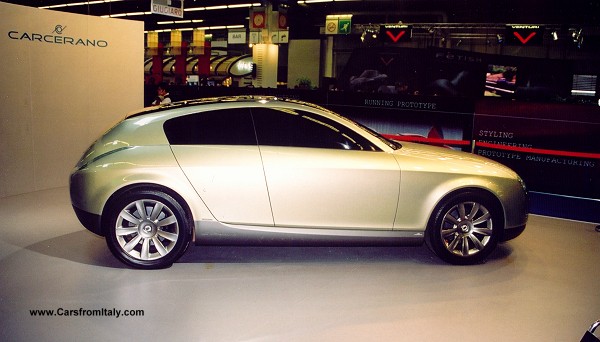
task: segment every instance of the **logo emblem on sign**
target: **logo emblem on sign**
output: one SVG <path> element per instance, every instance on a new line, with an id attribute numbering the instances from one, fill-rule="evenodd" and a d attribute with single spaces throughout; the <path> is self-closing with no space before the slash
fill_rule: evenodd
<path id="1" fill-rule="evenodd" d="M 63 27 L 62 25 L 56 25 L 54 31 L 51 33 L 61 34 L 62 34 L 62 33 L 66 28 L 66 26 Z"/>
<path id="2" fill-rule="evenodd" d="M 515 31 L 513 33 L 519 40 L 522 44 L 525 44 L 536 35 L 536 32 L 532 32 L 525 38 L 523 38 L 519 32 Z"/>
<path id="3" fill-rule="evenodd" d="M 397 43 L 400 38 L 407 32 L 405 31 L 401 31 L 396 35 L 394 35 L 391 31 L 387 30 L 386 33 L 394 43 Z"/>

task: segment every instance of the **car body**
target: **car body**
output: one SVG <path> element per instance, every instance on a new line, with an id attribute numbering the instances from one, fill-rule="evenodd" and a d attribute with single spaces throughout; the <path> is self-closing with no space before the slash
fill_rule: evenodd
<path id="1" fill-rule="evenodd" d="M 109 248 L 118 259 L 133 267 L 156 268 L 169 266 L 183 254 L 189 243 L 230 245 L 333 244 L 371 245 L 376 244 L 419 245 L 424 242 L 445 261 L 456 264 L 469 264 L 483 261 L 499 242 L 516 237 L 524 230 L 527 219 L 527 195 L 524 183 L 514 171 L 491 160 L 472 154 L 433 146 L 388 140 L 361 125 L 314 104 L 273 97 L 242 96 L 191 100 L 145 109 L 128 116 L 94 142 L 76 165 L 70 177 L 70 194 L 73 207 L 82 224 L 91 231 L 105 237 Z"/>

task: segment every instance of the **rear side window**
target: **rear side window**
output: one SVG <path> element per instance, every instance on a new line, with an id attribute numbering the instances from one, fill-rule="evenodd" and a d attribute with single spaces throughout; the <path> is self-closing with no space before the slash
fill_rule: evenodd
<path id="1" fill-rule="evenodd" d="M 348 128 L 330 119 L 308 112 L 283 108 L 252 108 L 252 116 L 254 120 L 259 145 L 336 149 L 348 150 L 381 151 L 378 148 L 360 135 Z"/>
<path id="2" fill-rule="evenodd" d="M 175 145 L 256 145 L 256 139 L 251 116 L 248 109 L 241 108 L 239 109 L 227 109 L 196 113 L 168 120 L 164 125 L 164 130 L 170 144 Z"/>

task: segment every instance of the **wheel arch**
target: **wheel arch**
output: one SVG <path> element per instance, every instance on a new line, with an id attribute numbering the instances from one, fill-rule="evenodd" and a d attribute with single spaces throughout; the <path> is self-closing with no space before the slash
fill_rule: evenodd
<path id="1" fill-rule="evenodd" d="M 129 192 L 140 191 L 160 191 L 172 197 L 179 203 L 185 212 L 188 220 L 191 226 L 186 228 L 193 241 L 195 228 L 194 225 L 194 216 L 190 207 L 186 200 L 176 191 L 166 186 L 154 183 L 136 183 L 127 185 L 119 189 L 109 196 L 104 205 L 102 212 L 100 225 L 102 234 L 106 237 L 106 222 L 109 218 L 107 212 L 116 201 L 116 200 Z"/>
<path id="2" fill-rule="evenodd" d="M 502 214 L 498 218 L 500 222 L 499 238 L 502 239 L 506 221 L 506 212 L 501 200 L 495 193 L 486 188 L 474 186 L 460 188 L 454 189 L 443 196 L 434 205 L 427 222 L 426 231 L 429 231 L 436 219 L 439 208 L 452 198 L 462 194 L 471 192 L 486 198 L 492 202 L 491 204 Z"/>

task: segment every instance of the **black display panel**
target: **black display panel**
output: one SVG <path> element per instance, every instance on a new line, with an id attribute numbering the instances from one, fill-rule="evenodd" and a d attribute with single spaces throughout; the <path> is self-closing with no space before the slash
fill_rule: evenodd
<path id="1" fill-rule="evenodd" d="M 507 25 L 506 32 L 506 44 L 512 45 L 523 46 L 538 46 L 543 44 L 543 39 L 545 30 L 545 26 L 535 25 Z"/>

